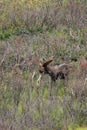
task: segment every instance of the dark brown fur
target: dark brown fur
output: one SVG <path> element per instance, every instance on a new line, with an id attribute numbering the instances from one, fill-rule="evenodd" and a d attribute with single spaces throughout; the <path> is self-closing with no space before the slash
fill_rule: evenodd
<path id="1" fill-rule="evenodd" d="M 65 63 L 58 66 L 53 66 L 48 64 L 53 61 L 52 60 L 50 57 L 45 63 L 41 63 L 39 69 L 40 74 L 41 73 L 48 74 L 51 78 L 54 82 L 55 81 L 59 78 L 60 79 L 65 79 L 63 80 L 67 79 L 68 81 L 68 77 L 70 70 L 70 68 L 68 64 L 65 64 Z"/>

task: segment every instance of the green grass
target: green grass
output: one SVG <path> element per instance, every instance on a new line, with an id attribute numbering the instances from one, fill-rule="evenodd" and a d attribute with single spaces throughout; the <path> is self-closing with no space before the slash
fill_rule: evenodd
<path id="1" fill-rule="evenodd" d="M 87 127 L 83 128 L 85 127 L 78 127 L 80 128 L 76 128 L 76 130 L 87 130 Z"/>

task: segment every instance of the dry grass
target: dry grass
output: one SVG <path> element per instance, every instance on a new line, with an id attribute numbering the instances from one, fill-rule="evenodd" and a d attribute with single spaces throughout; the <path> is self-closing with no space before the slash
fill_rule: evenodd
<path id="1" fill-rule="evenodd" d="M 33 129 L 40 130 L 67 130 L 70 125 L 72 129 L 77 127 L 75 126 L 87 126 L 87 87 L 85 78 L 80 74 L 80 61 L 82 56 L 84 57 L 87 53 L 87 37 L 86 24 L 87 26 L 86 17 L 86 4 L 81 2 L 57 1 L 55 4 L 55 1 L 51 2 L 50 0 L 43 1 L 34 0 L 25 2 L 24 0 L 19 1 L 1 0 L 0 3 L 1 8 L 0 9 L 0 38 L 5 39 L 0 41 L 0 128 L 3 130 L 29 130 Z M 52 64 L 57 65 L 64 63 L 70 64 L 74 68 L 69 78 L 68 84 L 69 85 L 65 86 L 63 81 L 59 80 L 54 84 L 52 86 L 52 96 L 49 96 L 50 85 L 51 85 L 49 76 L 43 76 L 40 86 L 36 85 L 39 74 L 38 69 L 38 64 L 41 58 L 47 58 L 53 55 L 54 56 L 54 60 Z M 9 39 L 9 35 L 11 36 Z M 35 75 L 33 75 L 35 71 Z"/>

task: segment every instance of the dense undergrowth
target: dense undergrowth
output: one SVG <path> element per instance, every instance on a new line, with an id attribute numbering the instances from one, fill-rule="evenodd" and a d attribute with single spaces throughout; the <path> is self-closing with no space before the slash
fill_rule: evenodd
<path id="1" fill-rule="evenodd" d="M 74 130 L 79 127 L 86 128 L 87 126 L 87 81 L 85 80 L 87 77 L 83 77 L 80 72 L 80 62 L 83 58 L 87 56 L 87 5 L 87 1 L 73 0 L 75 1 L 63 0 L 54 1 L 50 0 L 45 0 L 40 1 L 36 0 L 25 1 L 25 0 L 16 1 L 12 0 L 1 0 L 0 3 L 0 65 L 0 130 L 62 130 Z M 47 58 L 53 55 L 54 56 L 54 60 L 52 64 L 58 65 L 63 63 L 67 63 L 73 66 L 74 70 L 69 76 L 69 80 L 66 86 L 62 80 L 57 80 L 57 82 L 52 85 L 52 97 L 49 93 L 50 90 L 51 80 L 48 75 L 44 75 L 39 86 L 37 83 L 37 81 L 39 74 L 38 69 L 38 65 L 41 58 Z"/>

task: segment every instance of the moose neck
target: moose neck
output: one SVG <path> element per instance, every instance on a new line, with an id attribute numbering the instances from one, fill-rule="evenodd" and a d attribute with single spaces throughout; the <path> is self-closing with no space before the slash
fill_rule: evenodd
<path id="1" fill-rule="evenodd" d="M 49 74 L 53 72 L 52 71 L 50 67 L 51 66 L 46 66 L 45 68 L 44 66 L 45 73 L 51 75 Z"/>
<path id="2" fill-rule="evenodd" d="M 57 77 L 57 76 L 52 69 L 52 66 L 47 66 L 43 69 L 45 69 L 45 73 L 49 75 L 53 81 L 56 81 Z"/>

